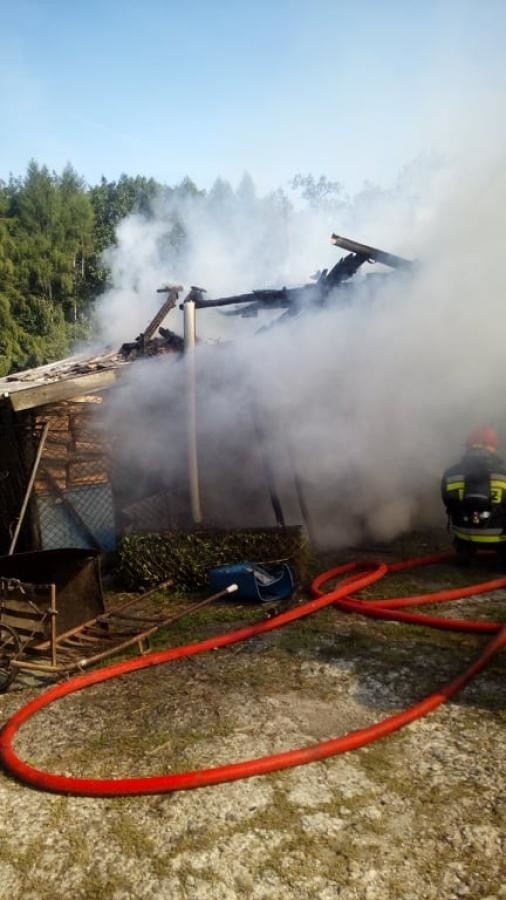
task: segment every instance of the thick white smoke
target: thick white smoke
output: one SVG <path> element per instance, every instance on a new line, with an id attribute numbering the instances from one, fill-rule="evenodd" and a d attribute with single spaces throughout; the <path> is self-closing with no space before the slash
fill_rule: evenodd
<path id="1" fill-rule="evenodd" d="M 342 305 L 339 290 L 327 307 L 255 334 L 250 320 L 232 320 L 204 310 L 199 313 L 199 334 L 235 339 L 222 345 L 200 344 L 197 353 L 199 442 L 204 516 L 220 524 L 273 524 L 264 472 L 268 458 L 289 521 L 300 520 L 294 484 L 294 471 L 302 482 L 317 537 L 327 542 L 349 544 L 366 535 L 385 540 L 422 523 L 444 523 L 438 492 L 441 470 L 459 455 L 468 429 L 490 422 L 506 437 L 503 392 L 506 369 L 504 327 L 505 271 L 503 261 L 503 237 L 506 232 L 506 176 L 501 158 L 486 164 L 449 170 L 435 164 L 414 166 L 391 192 L 368 188 L 353 202 L 338 208 L 290 210 L 277 198 L 258 199 L 251 192 L 238 201 L 221 188 L 222 197 L 187 199 L 177 211 L 191 239 L 185 254 L 177 256 L 166 244 L 168 211 L 161 208 L 149 223 L 133 216 L 122 224 L 111 260 L 117 286 L 103 304 L 104 320 L 117 342 L 137 335 L 157 305 L 155 288 L 170 280 L 207 287 L 212 296 L 304 281 L 315 268 L 332 265 L 339 257 L 328 241 L 333 230 L 419 260 L 413 275 L 385 279 L 372 297 L 360 284 L 352 305 Z M 186 484 L 184 421 L 184 366 L 173 357 L 133 364 L 117 394 L 108 403 L 111 430 L 119 435 L 118 454 L 147 479 L 146 494 L 157 480 L 171 489 Z M 174 327 L 180 313 L 173 312 L 166 325 Z"/>

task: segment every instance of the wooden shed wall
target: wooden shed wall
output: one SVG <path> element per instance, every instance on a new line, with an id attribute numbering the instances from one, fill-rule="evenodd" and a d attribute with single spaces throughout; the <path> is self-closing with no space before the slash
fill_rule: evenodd
<path id="1" fill-rule="evenodd" d="M 34 549 L 49 549 L 65 546 L 99 549 L 112 549 L 115 537 L 115 520 L 109 474 L 111 458 L 111 442 L 100 420 L 100 413 L 104 399 L 100 394 L 92 394 L 16 413 L 6 407 L 0 408 L 0 554 L 8 552 L 12 535 L 18 519 L 45 423 L 50 424 L 39 465 L 30 503 L 16 547 L 16 552 Z"/>
<path id="2" fill-rule="evenodd" d="M 111 456 L 111 443 L 100 423 L 99 413 L 104 399 L 101 395 L 90 395 L 85 397 L 46 406 L 34 411 L 34 427 L 38 433 L 47 421 L 49 429 L 35 485 L 35 494 L 53 489 L 55 482 L 61 490 L 89 484 L 103 484 L 109 482 L 109 471 Z"/>

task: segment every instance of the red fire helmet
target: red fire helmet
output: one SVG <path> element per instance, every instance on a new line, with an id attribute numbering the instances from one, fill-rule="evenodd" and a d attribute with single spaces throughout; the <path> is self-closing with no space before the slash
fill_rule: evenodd
<path id="1" fill-rule="evenodd" d="M 496 450 L 499 444 L 499 438 L 494 428 L 490 426 L 482 426 L 471 432 L 467 438 L 466 443 L 466 448 L 478 447 L 482 447 L 493 450 Z"/>

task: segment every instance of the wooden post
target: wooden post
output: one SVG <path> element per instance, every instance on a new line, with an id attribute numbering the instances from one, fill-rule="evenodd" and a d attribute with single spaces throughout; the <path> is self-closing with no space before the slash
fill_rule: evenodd
<path id="1" fill-rule="evenodd" d="M 13 555 L 19 536 L 26 512 L 37 473 L 39 467 L 42 454 L 49 430 L 49 423 L 46 422 L 43 429 L 37 450 L 36 456 L 33 464 L 31 473 L 14 533 L 8 551 L 8 555 Z"/>
<path id="2" fill-rule="evenodd" d="M 269 452 L 267 437 L 265 430 L 262 424 L 258 406 L 258 401 L 256 396 L 252 394 L 251 407 L 255 435 L 259 448 L 268 491 L 277 526 L 284 528 L 286 524 L 280 498 L 276 488 L 274 474 Z"/>
<path id="3" fill-rule="evenodd" d="M 315 534 L 312 520 L 307 505 L 302 483 L 296 463 L 293 444 L 288 427 L 285 432 L 287 449 L 287 455 L 290 461 L 292 471 L 295 490 L 302 518 L 305 525 L 310 542 L 313 544 L 315 543 Z"/>
<path id="4" fill-rule="evenodd" d="M 186 376 L 187 420 L 187 437 L 188 473 L 192 519 L 194 524 L 200 524 L 202 520 L 200 497 L 198 462 L 196 404 L 196 375 L 195 358 L 196 322 L 195 301 L 190 293 L 183 303 L 184 315 L 184 341 Z"/>

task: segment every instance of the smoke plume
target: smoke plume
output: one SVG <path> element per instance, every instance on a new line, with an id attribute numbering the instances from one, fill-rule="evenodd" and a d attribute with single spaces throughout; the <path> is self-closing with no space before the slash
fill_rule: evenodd
<path id="1" fill-rule="evenodd" d="M 202 287 L 215 297 L 258 288 L 289 286 L 306 281 L 315 269 L 333 266 L 340 253 L 328 242 L 332 230 L 417 260 L 413 274 L 379 279 L 373 291 L 368 278 L 359 273 L 352 302 L 344 304 L 339 290 L 324 309 L 315 309 L 259 330 L 274 317 L 247 319 L 226 317 L 215 311 L 198 312 L 197 385 L 198 433 L 203 509 L 205 519 L 223 525 L 274 524 L 266 477 L 267 467 L 279 492 L 288 522 L 300 522 L 295 480 L 302 486 L 317 540 L 330 544 L 351 544 L 365 537 L 386 541 L 415 526 L 445 524 L 438 489 L 442 470 L 460 456 L 467 431 L 490 422 L 506 440 L 503 387 L 505 373 L 503 236 L 506 232 L 506 178 L 502 158 L 487 155 L 485 165 L 424 158 L 404 171 L 392 190 L 368 186 L 353 201 L 340 196 L 321 208 L 288 203 L 284 193 L 258 198 L 248 178 L 235 193 L 221 181 L 207 196 L 179 197 L 157 207 L 149 220 L 132 215 L 118 229 L 118 246 L 108 255 L 116 286 L 101 303 L 101 320 L 106 337 L 118 343 L 141 332 L 158 304 L 155 288 L 172 281 Z M 185 366 L 172 356 L 133 364 L 108 404 L 109 426 L 117 436 L 117 453 L 131 472 L 139 499 L 161 485 L 174 494 L 186 491 Z M 180 332 L 182 313 L 174 309 L 165 325 Z M 174 221 L 187 237 L 179 246 Z"/>

